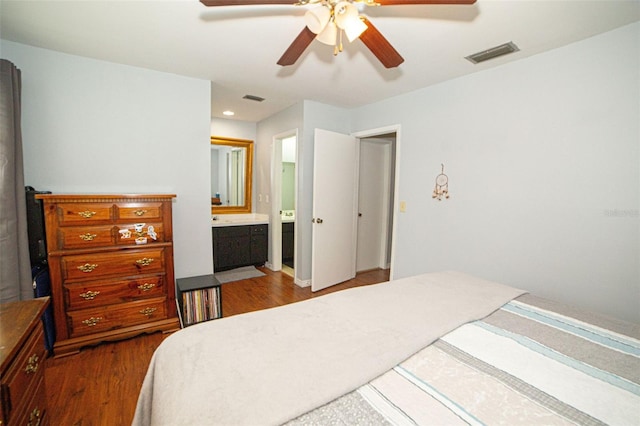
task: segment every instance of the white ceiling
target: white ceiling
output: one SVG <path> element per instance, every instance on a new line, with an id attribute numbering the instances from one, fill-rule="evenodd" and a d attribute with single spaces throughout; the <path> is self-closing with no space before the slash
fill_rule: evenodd
<path id="1" fill-rule="evenodd" d="M 590 0 L 479 0 L 472 6 L 449 5 L 364 7 L 363 12 L 404 58 L 405 62 L 395 69 L 385 69 L 360 41 L 346 42 L 344 52 L 334 57 L 332 47 L 314 41 L 293 67 L 281 67 L 275 63 L 304 27 L 303 14 L 310 6 L 237 6 L 208 8 L 196 0 L 113 1 L 89 0 L 62 1 L 0 0 L 0 37 L 7 40 L 82 56 L 208 80 L 212 82 L 212 117 L 222 117 L 222 111 L 228 109 L 236 111 L 235 119 L 256 122 L 303 99 L 349 108 L 356 107 L 533 55 L 640 20 L 640 1 Z M 512 40 L 520 48 L 518 52 L 477 65 L 463 59 L 468 55 Z M 241 99 L 246 93 L 267 99 L 262 103 Z"/>

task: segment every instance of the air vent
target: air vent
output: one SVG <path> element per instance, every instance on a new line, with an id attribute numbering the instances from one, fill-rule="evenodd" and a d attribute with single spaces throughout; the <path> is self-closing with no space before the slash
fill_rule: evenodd
<path id="1" fill-rule="evenodd" d="M 482 62 L 501 56 L 518 51 L 520 50 L 513 42 L 509 42 L 477 53 L 475 53 L 464 58 L 475 64 Z"/>
<path id="2" fill-rule="evenodd" d="M 252 100 L 252 101 L 261 102 L 265 100 L 266 99 L 258 96 L 252 95 L 248 95 L 248 94 L 244 96 L 243 95 L 243 99 Z"/>

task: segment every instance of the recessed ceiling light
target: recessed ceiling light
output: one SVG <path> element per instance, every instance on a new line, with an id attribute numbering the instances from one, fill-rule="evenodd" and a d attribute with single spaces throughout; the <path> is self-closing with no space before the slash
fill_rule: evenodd
<path id="1" fill-rule="evenodd" d="M 227 110 L 223 112 L 223 115 L 228 116 L 232 116 L 236 114 L 233 111 Z"/>

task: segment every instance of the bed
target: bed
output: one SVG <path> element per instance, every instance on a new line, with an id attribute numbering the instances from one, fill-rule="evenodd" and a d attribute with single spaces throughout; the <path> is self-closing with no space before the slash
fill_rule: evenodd
<path id="1" fill-rule="evenodd" d="M 531 295 L 521 290 L 456 272 L 431 273 L 343 291 L 281 307 L 225 318 L 188 327 L 167 338 L 156 350 L 141 389 L 133 425 L 360 425 L 529 424 L 640 425 L 640 326 L 591 314 Z"/>

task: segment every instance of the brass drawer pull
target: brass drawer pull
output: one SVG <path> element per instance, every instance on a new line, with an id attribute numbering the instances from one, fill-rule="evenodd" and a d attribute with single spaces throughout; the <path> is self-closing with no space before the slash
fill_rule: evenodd
<path id="1" fill-rule="evenodd" d="M 136 216 L 140 216 L 144 215 L 147 211 L 148 210 L 139 209 L 134 212 Z"/>
<path id="2" fill-rule="evenodd" d="M 24 372 L 27 374 L 32 374 L 36 373 L 39 367 L 39 358 L 36 353 L 32 355 L 32 356 L 28 358 L 27 365 L 25 368 Z"/>
<path id="3" fill-rule="evenodd" d="M 97 234 L 93 234 L 86 232 L 88 233 L 82 234 L 81 233 L 78 237 L 84 241 L 91 241 L 97 237 Z"/>
<path id="4" fill-rule="evenodd" d="M 137 288 L 142 291 L 145 292 L 149 291 L 155 287 L 155 284 L 151 283 L 143 283 L 145 284 L 138 285 Z"/>
<path id="5" fill-rule="evenodd" d="M 79 215 L 84 218 L 90 218 L 98 213 L 94 212 L 96 211 L 91 211 L 85 210 L 87 211 L 78 212 L 78 216 Z"/>
<path id="6" fill-rule="evenodd" d="M 89 327 L 93 327 L 93 326 L 97 325 L 98 322 L 102 321 L 103 318 L 101 317 L 92 317 L 90 318 L 82 321 L 82 323 Z"/>
<path id="7" fill-rule="evenodd" d="M 140 259 L 136 260 L 136 264 L 143 266 L 148 266 L 155 260 L 152 258 L 145 258 L 147 257 Z"/>
<path id="8" fill-rule="evenodd" d="M 76 268 L 84 273 L 89 273 L 96 269 L 99 266 L 96 264 L 91 264 L 87 263 L 78 267 Z"/>
<path id="9" fill-rule="evenodd" d="M 85 291 L 87 292 L 80 293 L 79 296 L 86 300 L 93 300 L 99 293 L 100 295 L 100 291 Z"/>
<path id="10" fill-rule="evenodd" d="M 40 410 L 36 407 L 30 414 L 29 419 L 27 426 L 39 426 L 41 422 L 41 414 Z"/>
<path id="11" fill-rule="evenodd" d="M 139 311 L 142 314 L 148 317 L 152 315 L 157 309 L 158 308 L 154 308 L 148 307 L 144 309 Z"/>

